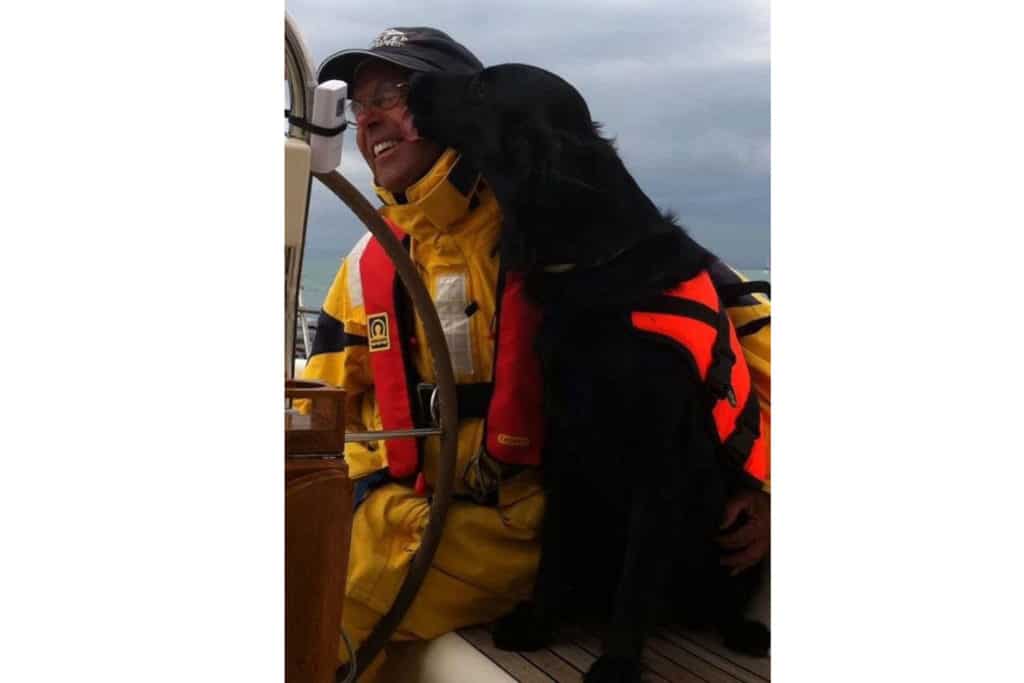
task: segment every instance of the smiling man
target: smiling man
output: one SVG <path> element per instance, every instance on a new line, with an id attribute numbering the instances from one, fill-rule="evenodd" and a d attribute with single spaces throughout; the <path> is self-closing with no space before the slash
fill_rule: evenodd
<path id="1" fill-rule="evenodd" d="M 430 639 L 464 626 L 493 621 L 529 595 L 539 560 L 539 529 L 544 503 L 538 467 L 541 439 L 529 417 L 540 415 L 540 376 L 518 360 L 516 348 L 502 354 L 504 368 L 516 366 L 516 377 L 501 372 L 495 363 L 498 340 L 519 329 L 515 306 L 499 306 L 504 290 L 497 253 L 501 217 L 497 201 L 478 172 L 463 161 L 456 150 L 446 149 L 417 135 L 406 107 L 409 76 L 424 71 L 475 73 L 484 67 L 471 52 L 440 30 L 420 27 L 388 29 L 366 49 L 343 50 L 329 57 L 320 68 L 318 80 L 341 79 L 351 85 L 346 118 L 356 129 L 358 148 L 372 171 L 383 217 L 397 227 L 435 303 L 445 333 L 459 389 L 459 421 L 455 495 L 433 564 L 396 637 Z M 345 259 L 325 299 L 305 377 L 344 387 L 347 393 L 346 418 L 349 432 L 430 424 L 430 392 L 435 379 L 425 336 L 396 283 L 393 269 L 376 240 L 367 234 Z M 438 437 L 346 445 L 345 455 L 357 492 L 343 619 L 345 632 L 356 644 L 362 642 L 393 601 L 425 528 L 441 449 Z"/>
<path id="2" fill-rule="evenodd" d="M 424 175 L 437 160 L 443 151 L 439 145 L 417 136 L 411 126 L 410 117 L 403 103 L 407 88 L 408 70 L 386 62 L 375 60 L 363 64 L 357 73 L 352 97 L 348 102 L 349 118 L 357 124 L 357 145 L 374 174 L 375 183 L 393 193 L 403 191 Z"/>
<path id="3" fill-rule="evenodd" d="M 402 192 L 426 174 L 444 151 L 440 146 L 415 134 L 405 103 L 409 75 L 416 71 L 436 71 L 471 73 L 483 69 L 482 65 L 472 53 L 441 31 L 430 27 L 388 29 L 375 40 L 369 49 L 343 50 L 329 57 L 320 68 L 319 81 L 337 79 L 349 82 L 351 98 L 347 101 L 347 119 L 357 130 L 357 145 L 372 171 L 376 185 L 393 193 Z"/>

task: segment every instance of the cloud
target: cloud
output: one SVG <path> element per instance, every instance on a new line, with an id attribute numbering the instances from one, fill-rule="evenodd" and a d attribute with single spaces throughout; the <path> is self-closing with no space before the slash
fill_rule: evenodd
<path id="1" fill-rule="evenodd" d="M 299 25 L 317 64 L 339 48 L 364 47 L 386 27 L 426 25 L 442 28 L 475 52 L 486 65 L 512 61 L 535 64 L 556 72 L 577 87 L 587 99 L 594 118 L 605 123 L 605 133 L 616 137 L 620 153 L 639 183 L 660 207 L 676 209 L 697 237 L 722 256 L 746 268 L 768 265 L 770 218 L 770 109 L 769 10 L 767 1 L 735 0 L 699 0 L 682 3 L 645 0 L 524 0 L 514 3 L 473 3 L 466 0 L 437 0 L 428 6 L 410 1 L 340 5 L 334 0 L 288 0 L 287 9 Z M 320 188 L 313 191 L 309 231 L 311 247 L 344 254 L 364 230 L 346 208 Z M 342 172 L 373 201 L 370 175 L 354 144 L 354 135 L 346 134 Z"/>

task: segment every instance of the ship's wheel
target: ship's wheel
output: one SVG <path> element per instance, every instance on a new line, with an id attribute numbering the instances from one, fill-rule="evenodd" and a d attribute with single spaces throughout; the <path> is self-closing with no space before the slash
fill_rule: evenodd
<path id="1" fill-rule="evenodd" d="M 355 668 L 343 667 L 336 672 L 338 682 L 365 670 L 388 641 L 412 602 L 430 566 L 439 542 L 454 484 L 458 417 L 454 374 L 444 334 L 431 298 L 408 254 L 376 211 L 354 186 L 335 170 L 322 175 L 310 172 L 310 133 L 299 125 L 290 124 L 286 138 L 286 339 L 285 377 L 292 377 L 299 287 L 310 187 L 313 176 L 330 189 L 363 223 L 379 242 L 392 261 L 416 313 L 423 324 L 437 385 L 437 427 L 402 431 L 347 433 L 344 441 L 376 441 L 385 438 L 419 438 L 432 435 L 440 436 L 440 460 L 432 496 L 429 520 L 407 576 L 390 608 L 359 648 L 354 658 Z M 307 121 L 311 111 L 316 80 L 309 52 L 293 19 L 286 15 L 285 28 L 286 79 L 289 89 L 292 117 Z"/>

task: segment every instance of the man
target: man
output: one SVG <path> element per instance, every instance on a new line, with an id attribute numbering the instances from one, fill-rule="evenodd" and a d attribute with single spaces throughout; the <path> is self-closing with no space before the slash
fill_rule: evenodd
<path id="1" fill-rule="evenodd" d="M 411 71 L 475 72 L 483 68 L 477 57 L 446 34 L 431 28 L 397 28 L 384 31 L 367 50 L 346 50 L 330 56 L 319 69 L 318 80 L 341 79 L 350 84 L 349 118 L 356 126 L 357 146 L 373 173 L 375 190 L 384 204 L 381 214 L 399 228 L 438 310 L 445 331 L 457 383 L 471 388 L 461 396 L 455 495 L 433 565 L 399 630 L 398 638 L 433 638 L 462 626 L 495 620 L 529 595 L 539 559 L 539 529 L 544 503 L 538 468 L 528 463 L 512 466 L 482 455 L 490 397 L 486 387 L 494 380 L 494 329 L 498 316 L 499 263 L 496 255 L 501 217 L 496 200 L 477 172 L 462 163 L 458 153 L 417 136 L 404 104 Z M 424 418 L 417 384 L 434 382 L 433 370 L 421 323 L 401 324 L 403 303 L 394 296 L 393 279 L 369 234 L 349 253 L 325 299 L 314 346 L 304 375 L 346 388 L 348 431 L 388 428 L 398 412 Z M 437 472 L 440 439 L 433 437 L 416 442 L 408 439 L 346 446 L 346 460 L 357 485 L 358 506 L 354 517 L 343 628 L 352 641 L 360 643 L 393 602 L 428 519 L 430 490 Z M 408 360 L 396 367 L 387 363 L 401 345 Z M 500 485 L 475 475 L 481 469 L 500 473 Z M 506 387 L 503 396 L 521 396 L 513 387 Z"/>
<path id="2" fill-rule="evenodd" d="M 356 126 L 357 146 L 372 171 L 383 216 L 398 227 L 438 309 L 461 392 L 455 496 L 433 565 L 399 630 L 398 638 L 432 638 L 466 625 L 493 621 L 530 594 L 539 558 L 539 530 L 544 504 L 538 466 L 541 437 L 530 432 L 529 415 L 539 411 L 540 380 L 527 349 L 519 348 L 515 376 L 495 382 L 495 351 L 512 323 L 497 260 L 501 210 L 485 181 L 453 151 L 418 136 L 405 105 L 409 75 L 416 71 L 477 72 L 483 66 L 470 51 L 436 28 L 388 28 L 366 49 L 344 50 L 328 57 L 319 70 L 318 80 L 340 79 L 350 84 L 349 119 Z M 419 384 L 435 381 L 421 323 L 410 320 L 378 245 L 367 234 L 345 259 L 325 300 L 305 378 L 322 380 L 346 388 L 348 431 L 391 428 L 410 420 L 421 424 L 429 408 L 420 404 Z M 430 506 L 427 497 L 437 471 L 439 440 L 434 436 L 417 443 L 409 440 L 347 445 L 345 457 L 358 489 L 342 627 L 353 642 L 360 643 L 391 604 L 419 544 Z M 730 502 L 727 523 L 746 511 L 748 521 L 722 540 L 735 567 L 751 564 L 767 551 L 767 496 L 750 495 Z M 515 350 L 503 346 L 503 368 Z M 501 434 L 498 425 L 516 427 Z"/>

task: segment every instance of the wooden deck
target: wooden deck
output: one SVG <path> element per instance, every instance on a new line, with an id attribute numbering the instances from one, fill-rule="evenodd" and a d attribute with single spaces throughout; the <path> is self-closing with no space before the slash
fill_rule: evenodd
<path id="1" fill-rule="evenodd" d="M 764 683 L 770 681 L 770 659 L 753 658 L 735 654 L 725 649 L 714 634 L 671 629 L 661 632 L 649 640 L 643 658 L 644 673 L 643 680 L 651 682 Z M 564 632 L 556 645 L 542 651 L 517 653 L 494 649 L 489 630 L 479 627 L 460 631 L 459 635 L 514 680 L 523 683 L 580 683 L 583 674 L 600 654 L 600 642 L 596 636 L 581 629 L 571 629 Z"/>
<path id="2" fill-rule="evenodd" d="M 580 628 L 564 629 L 555 645 L 537 652 L 510 652 L 494 648 L 489 628 L 473 626 L 429 642 L 404 643 L 390 649 L 387 665 L 380 680 L 407 683 L 578 683 L 600 653 L 600 639 L 593 633 Z M 664 630 L 649 639 L 643 658 L 643 681 L 650 683 L 682 682 L 731 683 L 766 683 L 770 681 L 770 659 L 743 656 L 725 649 L 715 634 L 674 628 Z"/>
<path id="3" fill-rule="evenodd" d="M 687 630 L 677 627 L 663 630 L 649 639 L 643 655 L 643 681 L 648 682 L 766 683 L 770 680 L 770 658 L 752 658 L 725 649 L 716 633 Z M 522 683 L 579 683 L 584 673 L 601 653 L 600 640 L 594 632 L 579 628 L 565 629 L 555 645 L 545 650 L 533 653 L 506 652 L 494 648 L 489 630 L 483 627 L 475 627 L 449 635 L 471 645 L 473 654 L 482 654 L 500 676 L 486 680 L 510 680 Z M 749 616 L 770 625 L 770 561 L 763 566 L 764 581 L 748 612 Z M 444 676 L 436 679 L 438 683 L 448 679 Z M 425 680 L 418 683 L 434 683 Z"/>
<path id="4" fill-rule="evenodd" d="M 585 672 L 600 654 L 600 639 L 593 631 L 580 628 L 564 629 L 555 645 L 542 651 L 517 653 L 499 650 L 493 646 L 489 628 L 481 626 L 461 630 L 428 642 L 418 641 L 390 647 L 388 661 L 379 680 L 387 682 L 410 683 L 579 683 Z M 661 631 L 649 639 L 643 658 L 643 681 L 648 682 L 765 683 L 770 681 L 770 658 L 753 658 L 737 654 L 725 648 L 716 633 L 670 628 Z M 764 582 L 748 611 L 749 616 L 770 625 L 770 561 L 763 566 Z"/>

